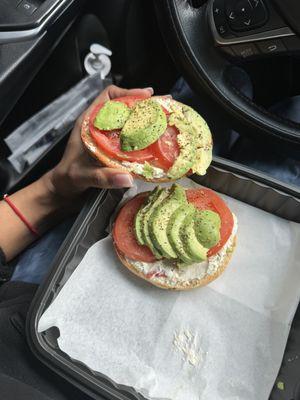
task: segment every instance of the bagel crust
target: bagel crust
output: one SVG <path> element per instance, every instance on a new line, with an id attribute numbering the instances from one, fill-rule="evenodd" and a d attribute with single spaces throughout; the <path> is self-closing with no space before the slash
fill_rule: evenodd
<path id="1" fill-rule="evenodd" d="M 116 160 L 111 158 L 98 148 L 96 144 L 89 131 L 90 113 L 86 114 L 82 124 L 81 131 L 81 138 L 85 147 L 92 157 L 99 161 L 103 166 L 112 168 L 116 168 L 124 171 L 129 172 L 136 178 L 149 182 L 157 183 L 170 182 L 176 181 L 178 179 L 172 179 L 166 176 L 159 178 L 147 178 L 144 176 L 133 172 L 126 166 L 122 165 L 121 161 Z M 166 108 L 170 102 L 179 103 L 172 99 L 167 99 L 167 100 L 163 97 L 156 96 L 155 98 L 159 100 L 160 104 L 166 103 Z M 183 175 L 182 177 L 190 175 L 190 173 Z"/>

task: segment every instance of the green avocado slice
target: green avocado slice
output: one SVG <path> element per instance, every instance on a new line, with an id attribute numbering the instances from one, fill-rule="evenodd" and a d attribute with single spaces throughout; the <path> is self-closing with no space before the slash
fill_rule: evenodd
<path id="1" fill-rule="evenodd" d="M 205 175 L 206 171 L 210 164 L 212 160 L 212 149 L 213 145 L 211 132 L 205 120 L 194 110 L 188 106 L 184 106 L 184 114 L 186 118 L 191 125 L 194 129 L 195 133 L 195 138 L 196 154 L 195 161 L 192 167 L 193 172 L 199 175 Z"/>
<path id="2" fill-rule="evenodd" d="M 167 118 L 161 106 L 154 100 L 146 99 L 136 103 L 120 134 L 121 146 L 122 151 L 131 151 L 144 149 L 158 140 L 160 136 L 164 133 L 167 127 Z"/>
<path id="3" fill-rule="evenodd" d="M 144 205 L 136 214 L 134 223 L 135 233 L 137 240 L 140 245 L 145 245 L 145 241 L 144 240 L 142 230 L 143 232 L 143 219 L 145 215 L 152 206 L 160 194 L 163 189 L 161 189 L 158 185 L 148 196 Z"/>
<path id="4" fill-rule="evenodd" d="M 174 250 L 178 255 L 179 258 L 185 263 L 191 264 L 194 261 L 192 257 L 186 252 L 182 241 L 180 236 L 180 232 L 183 223 L 187 216 L 191 214 L 194 215 L 196 211 L 195 207 L 190 204 L 188 205 L 183 205 L 176 210 L 172 215 L 169 221 L 167 229 L 170 242 Z"/>
<path id="5" fill-rule="evenodd" d="M 169 125 L 175 125 L 179 132 L 177 139 L 179 145 L 180 151 L 179 155 L 170 169 L 169 169 L 167 174 L 169 178 L 174 179 L 179 179 L 184 175 L 191 169 L 194 164 L 196 156 L 196 137 L 194 129 L 190 123 L 186 119 L 183 114 L 175 111 L 170 115 L 169 120 Z"/>
<path id="6" fill-rule="evenodd" d="M 201 262 L 207 260 L 207 255 L 208 249 L 203 246 L 199 241 L 196 236 L 194 226 L 195 214 L 192 213 L 187 216 L 183 222 L 182 227 L 180 233 L 180 237 L 183 244 L 184 249 L 194 262 Z"/>
<path id="7" fill-rule="evenodd" d="M 155 211 L 157 207 L 159 207 L 161 203 L 164 199 L 168 197 L 169 193 L 169 189 L 160 189 L 160 190 L 156 198 L 152 200 L 150 206 L 143 215 L 141 219 L 140 226 L 141 224 L 141 240 L 144 244 L 145 245 L 150 248 L 150 249 L 155 256 L 155 257 L 159 259 L 162 258 L 162 255 L 158 248 L 154 245 L 151 239 L 149 229 L 149 222 L 152 215 Z"/>
<path id="8" fill-rule="evenodd" d="M 153 244 L 161 253 L 164 257 L 170 259 L 174 259 L 179 258 L 177 254 L 174 250 L 169 240 L 167 229 L 168 223 L 171 216 L 178 208 L 184 204 L 188 205 L 185 191 L 183 188 L 175 184 L 171 187 L 169 196 L 158 206 L 152 214 L 149 221 L 149 231 L 151 240 Z"/>
<path id="9" fill-rule="evenodd" d="M 99 111 L 94 121 L 94 126 L 99 129 L 106 130 L 121 129 L 124 125 L 130 114 L 130 110 L 128 106 L 121 102 L 115 101 L 107 101 L 104 105 Z"/>
<path id="10" fill-rule="evenodd" d="M 203 118 L 194 110 L 190 107 L 179 103 L 174 102 L 172 105 L 172 111 L 169 117 L 169 125 L 173 125 L 177 127 L 179 133 L 177 138 L 180 149 L 179 155 L 173 165 L 168 172 L 168 176 L 173 179 L 177 179 L 186 174 L 189 170 L 200 175 L 204 175 L 212 160 L 212 136 L 209 127 Z"/>
<path id="11" fill-rule="evenodd" d="M 210 210 L 205 210 L 203 211 L 197 211 L 194 222 L 194 227 L 196 236 L 199 242 L 205 247 L 209 249 L 217 244 L 220 240 L 220 233 L 221 221 L 220 217 L 217 213 Z"/>

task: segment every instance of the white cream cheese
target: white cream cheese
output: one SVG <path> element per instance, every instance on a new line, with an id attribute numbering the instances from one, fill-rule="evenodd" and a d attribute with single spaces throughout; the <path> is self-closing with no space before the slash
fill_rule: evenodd
<path id="1" fill-rule="evenodd" d="M 128 168 L 129 171 L 140 175 L 143 175 L 144 168 L 144 164 L 141 164 L 136 162 L 132 162 L 122 161 L 121 164 L 127 168 Z M 153 167 L 151 164 L 151 168 L 153 173 L 153 178 L 162 178 L 167 176 L 163 169 L 157 167 Z"/>
<path id="2" fill-rule="evenodd" d="M 201 279 L 208 275 L 214 275 L 226 257 L 228 251 L 231 247 L 238 228 L 238 224 L 237 217 L 233 214 L 234 223 L 232 232 L 227 242 L 216 255 L 209 257 L 207 261 L 199 263 L 195 263 L 188 266 L 181 267 L 177 267 L 172 261 L 164 259 L 151 263 L 136 261 L 126 258 L 128 262 L 136 267 L 140 271 L 146 275 L 148 275 L 148 278 L 154 281 L 167 284 L 171 286 L 175 286 L 179 283 L 187 282 L 196 279 Z"/>

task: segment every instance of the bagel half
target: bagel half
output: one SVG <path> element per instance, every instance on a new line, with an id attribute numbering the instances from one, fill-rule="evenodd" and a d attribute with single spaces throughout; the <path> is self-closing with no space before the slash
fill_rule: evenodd
<path id="1" fill-rule="evenodd" d="M 177 180 L 177 178 L 172 179 L 167 176 L 158 178 L 147 178 L 144 176 L 133 172 L 127 167 L 123 165 L 121 161 L 113 159 L 106 154 L 100 149 L 98 147 L 89 131 L 89 124 L 91 111 L 86 114 L 82 124 L 81 131 L 81 138 L 85 147 L 92 157 L 99 161 L 102 165 L 106 167 L 115 168 L 129 172 L 136 178 L 149 182 L 158 183 L 168 182 L 172 182 Z M 170 103 L 178 107 L 181 103 L 167 97 L 159 96 L 153 97 L 164 107 L 168 110 L 170 109 Z M 190 171 L 181 177 L 192 175 L 191 174 Z"/>

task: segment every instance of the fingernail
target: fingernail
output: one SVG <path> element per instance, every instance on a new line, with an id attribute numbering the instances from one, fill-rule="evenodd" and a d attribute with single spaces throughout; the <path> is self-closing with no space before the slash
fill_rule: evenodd
<path id="1" fill-rule="evenodd" d="M 132 187 L 133 185 L 133 177 L 130 175 L 126 173 L 122 174 L 117 174 L 113 175 L 111 180 L 112 182 L 112 186 L 115 188 L 119 188 Z"/>
<path id="2" fill-rule="evenodd" d="M 152 87 L 148 87 L 144 89 L 147 90 L 152 93 L 150 94 L 153 95 L 154 93 L 154 89 Z"/>

